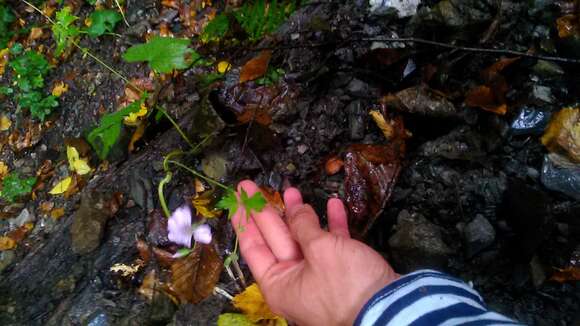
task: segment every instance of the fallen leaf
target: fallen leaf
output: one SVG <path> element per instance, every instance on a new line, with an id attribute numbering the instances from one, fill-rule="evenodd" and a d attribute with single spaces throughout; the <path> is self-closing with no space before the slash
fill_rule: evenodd
<path id="1" fill-rule="evenodd" d="M 558 32 L 558 36 L 561 38 L 567 38 L 579 34 L 580 28 L 578 18 L 576 15 L 570 14 L 571 15 L 566 15 L 559 18 L 556 21 L 557 28 Z"/>
<path id="2" fill-rule="evenodd" d="M 325 170 L 327 175 L 334 175 L 341 171 L 344 165 L 344 161 L 339 158 L 340 157 L 334 156 L 333 156 L 326 161 L 325 166 Z"/>
<path id="3" fill-rule="evenodd" d="M 281 213 L 285 211 L 285 205 L 282 198 L 281 194 L 277 191 L 272 188 L 264 186 L 260 186 L 260 190 L 269 205 L 276 209 Z"/>
<path id="4" fill-rule="evenodd" d="M 345 155 L 345 200 L 350 212 L 349 217 L 349 227 L 354 237 L 360 239 L 364 237 L 376 219 L 380 215 L 391 196 L 401 170 L 401 161 L 405 153 L 405 143 L 406 133 L 401 116 L 392 120 L 395 121 L 395 137 L 385 145 L 356 144 L 349 147 Z"/>
<path id="5" fill-rule="evenodd" d="M 0 180 L 2 180 L 7 174 L 8 176 L 9 171 L 8 166 L 2 161 L 0 161 Z"/>
<path id="6" fill-rule="evenodd" d="M 135 149 L 135 143 L 142 138 L 145 132 L 146 127 L 146 123 L 139 123 L 137 127 L 131 138 L 128 147 L 128 151 L 132 153 Z"/>
<path id="7" fill-rule="evenodd" d="M 142 118 L 146 116 L 148 112 L 148 110 L 144 103 L 141 103 L 139 110 L 136 112 L 132 112 L 127 115 L 129 116 L 124 117 L 123 121 L 125 125 L 132 126 L 137 126 L 141 124 L 141 122 Z"/>
<path id="8" fill-rule="evenodd" d="M 268 126 L 272 123 L 272 118 L 269 112 L 269 108 L 261 106 L 260 107 L 252 106 L 248 105 L 244 111 L 239 115 L 237 117 L 238 121 L 242 123 L 247 123 L 253 120 L 261 125 Z"/>
<path id="9" fill-rule="evenodd" d="M 394 128 L 389 121 L 388 123 L 385 118 L 381 112 L 377 110 L 371 110 L 369 113 L 377 125 L 381 130 L 384 136 L 387 140 L 390 140 L 394 135 Z"/>
<path id="10" fill-rule="evenodd" d="M 64 198 L 67 199 L 78 192 L 84 186 L 86 182 L 77 174 L 73 174 L 72 177 L 72 181 L 70 185 L 64 194 Z"/>
<path id="11" fill-rule="evenodd" d="M 272 50 L 264 50 L 257 56 L 248 61 L 242 68 L 240 74 L 239 82 L 241 83 L 253 80 L 258 78 L 264 76 L 267 71 L 268 67 L 272 54 Z"/>
<path id="12" fill-rule="evenodd" d="M 43 34 L 43 29 L 38 27 L 32 27 L 29 36 L 29 40 L 35 40 L 41 38 Z"/>
<path id="13" fill-rule="evenodd" d="M 483 80 L 487 83 L 493 83 L 498 77 L 503 78 L 500 74 L 503 70 L 511 65 L 520 59 L 520 57 L 516 57 L 512 58 L 504 58 L 500 59 L 490 66 L 482 71 L 481 75 Z"/>
<path id="14" fill-rule="evenodd" d="M 12 239 L 8 237 L 4 236 L 2 237 L 0 237 L 0 251 L 10 250 L 15 248 L 16 246 L 16 242 Z"/>
<path id="15" fill-rule="evenodd" d="M 242 314 L 232 313 L 223 313 L 225 314 L 221 314 L 218 318 L 217 325 L 220 326 L 254 326 L 257 325 L 250 320 L 246 316 Z"/>
<path id="16" fill-rule="evenodd" d="M 188 256 L 175 260 L 171 267 L 172 274 L 171 289 L 175 292 L 181 303 L 191 303 L 195 304 L 212 294 L 214 288 L 220 276 L 223 267 L 223 263 L 213 246 L 197 243 L 192 252 Z"/>
<path id="17" fill-rule="evenodd" d="M 142 265 L 140 264 L 136 264 L 128 265 L 120 263 L 117 263 L 110 267 L 110 271 L 114 273 L 119 273 L 124 277 L 130 277 L 137 273 L 142 267 Z"/>
<path id="18" fill-rule="evenodd" d="M 0 131 L 5 131 L 9 130 L 12 124 L 11 120 L 5 115 L 1 115 L 0 118 Z"/>
<path id="19" fill-rule="evenodd" d="M 139 288 L 137 292 L 143 296 L 150 302 L 156 297 L 165 293 L 177 304 L 176 298 L 168 293 L 168 286 L 157 278 L 155 270 L 150 270 L 146 275 L 143 280 L 142 284 Z"/>
<path id="20" fill-rule="evenodd" d="M 69 87 L 68 84 L 67 84 L 62 81 L 56 83 L 52 90 L 52 95 L 56 97 L 60 97 L 63 94 L 68 91 Z"/>
<path id="21" fill-rule="evenodd" d="M 54 202 L 46 201 L 42 201 L 40 205 L 40 209 L 43 214 L 48 214 L 54 207 Z"/>
<path id="22" fill-rule="evenodd" d="M 192 204 L 194 207 L 198 215 L 200 215 L 205 218 L 214 218 L 222 216 L 222 211 L 215 208 L 213 204 L 214 200 L 213 200 L 211 192 L 207 191 L 200 195 L 196 195 L 192 200 Z"/>
<path id="23" fill-rule="evenodd" d="M 69 176 L 57 183 L 49 193 L 49 194 L 56 195 L 62 194 L 66 192 L 69 188 L 72 182 L 72 177 Z"/>
<path id="24" fill-rule="evenodd" d="M 5 48 L 0 50 L 0 76 L 4 75 L 6 64 L 8 62 L 9 58 L 10 51 L 9 48 Z"/>
<path id="25" fill-rule="evenodd" d="M 440 117 L 454 117 L 458 115 L 458 110 L 446 97 L 443 93 L 422 85 L 402 90 L 393 95 L 388 95 L 381 100 L 382 104 L 388 107 L 393 107 L 400 111 L 427 116 Z"/>
<path id="26" fill-rule="evenodd" d="M 556 271 L 552 276 L 550 279 L 551 280 L 561 283 L 572 281 L 580 281 L 580 267 L 576 266 L 572 266 L 564 269 L 556 269 Z"/>
<path id="27" fill-rule="evenodd" d="M 554 114 L 544 134 L 541 139 L 541 141 L 551 152 L 562 153 L 564 154 L 576 163 L 580 163 L 580 108 L 565 108 Z"/>
<path id="28" fill-rule="evenodd" d="M 34 228 L 34 224 L 32 223 L 25 223 L 25 224 L 12 231 L 5 235 L 15 241 L 15 243 L 18 243 L 23 240 L 30 231 Z"/>
<path id="29" fill-rule="evenodd" d="M 50 217 L 56 220 L 60 218 L 65 215 L 65 211 L 64 207 L 60 207 L 62 208 L 56 208 L 50 211 Z"/>
<path id="30" fill-rule="evenodd" d="M 250 321 L 255 322 L 283 319 L 283 318 L 274 314 L 266 303 L 262 294 L 257 284 L 255 283 L 249 286 L 241 293 L 235 296 L 232 301 L 233 305 L 243 313 Z"/>
<path id="31" fill-rule="evenodd" d="M 67 146 L 67 156 L 70 169 L 80 175 L 84 175 L 91 172 L 91 169 L 86 159 L 81 159 L 79 154 L 76 148 L 71 146 Z"/>
<path id="32" fill-rule="evenodd" d="M 471 107 L 479 107 L 487 111 L 495 113 L 499 115 L 505 115 L 507 112 L 507 105 L 500 103 L 501 101 L 497 98 L 495 94 L 490 87 L 482 85 L 474 88 L 470 90 L 466 96 L 465 104 Z"/>

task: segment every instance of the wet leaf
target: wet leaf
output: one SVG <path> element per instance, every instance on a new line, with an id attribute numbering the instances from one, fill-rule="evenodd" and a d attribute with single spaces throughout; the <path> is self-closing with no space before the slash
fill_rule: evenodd
<path id="1" fill-rule="evenodd" d="M 558 18 L 556 22 L 558 33 L 559 38 L 567 38 L 579 34 L 580 30 L 579 20 L 576 15 L 565 15 L 565 16 Z"/>
<path id="2" fill-rule="evenodd" d="M 384 116 L 380 111 L 376 110 L 371 110 L 369 113 L 377 125 L 381 130 L 384 136 L 387 140 L 390 140 L 394 135 L 394 128 L 391 124 L 390 122 L 387 122 Z"/>
<path id="3" fill-rule="evenodd" d="M 30 41 L 35 40 L 41 38 L 43 35 L 43 29 L 38 27 L 32 27 L 30 31 L 29 38 Z"/>
<path id="4" fill-rule="evenodd" d="M 576 163 L 580 163 L 580 108 L 565 108 L 554 114 L 544 134 L 541 139 L 541 142 L 552 152 L 560 153 L 564 154 Z"/>
<path id="5" fill-rule="evenodd" d="M 241 114 L 237 116 L 238 121 L 242 123 L 247 123 L 253 120 L 258 123 L 264 126 L 269 126 L 272 122 L 272 118 L 269 111 L 269 108 L 261 106 L 257 107 L 248 105 L 245 109 Z"/>
<path id="6" fill-rule="evenodd" d="M 56 84 L 55 85 L 52 90 L 52 95 L 56 97 L 60 97 L 63 93 L 67 92 L 69 88 L 67 84 L 62 81 L 61 81 Z"/>
<path id="7" fill-rule="evenodd" d="M 64 206 L 60 208 L 56 208 L 51 210 L 50 213 L 51 218 L 57 220 L 63 216 L 64 216 L 65 212 Z"/>
<path id="8" fill-rule="evenodd" d="M 333 175 L 339 173 L 342 169 L 344 165 L 344 161 L 339 158 L 340 157 L 334 156 L 333 156 L 326 161 L 325 166 L 325 170 L 327 175 Z"/>
<path id="9" fill-rule="evenodd" d="M 162 282 L 157 278 L 155 270 L 150 270 L 144 278 L 142 284 L 139 288 L 137 292 L 141 295 L 145 297 L 150 302 L 157 296 L 163 293 L 163 292 L 168 293 L 167 285 Z M 170 298 L 174 299 L 170 294 Z"/>
<path id="10" fill-rule="evenodd" d="M 34 224 L 32 223 L 25 223 L 25 224 L 12 231 L 5 235 L 9 238 L 13 240 L 16 244 L 22 241 L 30 231 L 34 228 Z"/>
<path id="11" fill-rule="evenodd" d="M 80 175 L 84 175 L 91 172 L 91 169 L 86 159 L 81 159 L 79 154 L 76 148 L 71 146 L 67 146 L 67 157 L 70 169 Z"/>
<path id="12" fill-rule="evenodd" d="M 11 120 L 5 115 L 1 115 L 0 118 L 0 131 L 5 131 L 9 130 L 12 124 Z"/>
<path id="13" fill-rule="evenodd" d="M 196 195 L 196 197 L 192 199 L 192 204 L 196 210 L 197 214 L 205 218 L 214 218 L 222 216 L 222 211 L 214 208 L 212 204 L 213 200 L 211 192 L 208 191 L 200 195 Z"/>
<path id="14" fill-rule="evenodd" d="M 399 110 L 406 112 L 427 116 L 442 117 L 452 117 L 457 116 L 458 111 L 454 105 L 446 97 L 443 93 L 422 85 L 402 90 L 393 95 L 388 95 L 382 100 L 383 104 L 389 107 L 394 107 Z"/>
<path id="15" fill-rule="evenodd" d="M 220 257 L 212 246 L 197 243 L 192 253 L 185 257 L 177 259 L 171 266 L 172 276 L 171 287 L 179 299 L 183 303 L 191 303 L 195 304 L 212 294 L 213 290 L 220 276 L 223 266 Z"/>
<path id="16" fill-rule="evenodd" d="M 285 211 L 285 205 L 283 201 L 282 196 L 279 192 L 269 187 L 264 186 L 260 186 L 260 190 L 269 205 L 277 210 L 282 213 Z"/>
<path id="17" fill-rule="evenodd" d="M 483 79 L 487 83 L 492 83 L 498 78 L 504 78 L 500 74 L 503 70 L 511 65 L 520 59 L 520 57 L 515 57 L 513 58 L 504 58 L 500 59 L 493 64 L 487 68 L 483 70 L 481 74 Z"/>
<path id="18" fill-rule="evenodd" d="M 232 302 L 234 306 L 241 311 L 250 321 L 255 322 L 283 319 L 283 318 L 276 315 L 272 312 L 265 301 L 261 292 L 257 284 L 255 283 L 249 286 L 241 293 L 235 296 Z"/>
<path id="19" fill-rule="evenodd" d="M 479 86 L 470 90 L 466 96 L 466 100 L 465 101 L 466 105 L 473 107 L 479 107 L 487 111 L 495 113 L 499 115 L 505 115 L 507 112 L 507 105 L 499 103 L 502 101 L 496 97 L 496 95 L 490 87 L 486 86 Z"/>
<path id="20" fill-rule="evenodd" d="M 148 110 L 144 103 L 141 103 L 138 111 L 136 112 L 130 112 L 128 116 L 124 117 L 123 121 L 125 125 L 132 126 L 137 126 L 141 124 L 141 122 L 142 118 L 146 116 L 148 112 Z"/>
<path id="21" fill-rule="evenodd" d="M 0 237 L 0 251 L 10 250 L 15 248 L 16 246 L 16 242 L 12 239 L 6 236 L 2 236 L 4 237 Z"/>
<path id="22" fill-rule="evenodd" d="M 360 239 L 364 237 L 376 219 L 380 215 L 391 196 L 401 169 L 401 161 L 405 152 L 403 120 L 397 122 L 396 137 L 386 145 L 368 145 L 364 144 L 352 145 L 348 148 L 345 157 L 345 199 L 350 212 L 349 217 L 349 226 L 353 236 Z"/>
<path id="23" fill-rule="evenodd" d="M 161 37 L 155 36 L 147 43 L 133 46 L 126 51 L 123 56 L 124 60 L 128 62 L 138 62 L 147 61 L 152 69 L 157 72 L 164 73 L 169 73 L 175 69 L 187 69 L 192 63 L 200 58 L 199 54 L 188 47 L 191 42 L 189 39 L 183 39 L 167 37 Z"/>
<path id="24" fill-rule="evenodd" d="M 72 177 L 66 177 L 66 178 L 57 183 L 52 189 L 52 190 L 48 193 L 52 195 L 57 195 L 65 193 L 69 188 L 72 182 Z"/>
<path id="25" fill-rule="evenodd" d="M 244 315 L 243 314 L 231 313 L 224 313 L 226 314 L 221 314 L 218 318 L 217 325 L 220 326 L 252 326 L 257 325 L 254 323 Z"/>
<path id="26" fill-rule="evenodd" d="M 146 124 L 144 123 L 140 123 L 137 127 L 137 128 L 134 132 L 131 138 L 128 147 L 128 151 L 132 153 L 135 149 L 135 143 L 140 140 L 143 136 L 145 132 L 146 128 Z"/>
<path id="27" fill-rule="evenodd" d="M 0 180 L 2 180 L 7 174 L 8 176 L 9 171 L 8 167 L 4 162 L 0 161 Z"/>
<path id="28" fill-rule="evenodd" d="M 92 38 L 99 37 L 107 32 L 112 33 L 117 23 L 122 20 L 122 16 L 117 12 L 113 10 L 96 10 L 89 16 L 90 24 L 89 28 L 87 30 L 88 35 Z"/>
<path id="29" fill-rule="evenodd" d="M 263 51 L 257 56 L 248 61 L 242 68 L 240 74 L 239 82 L 241 83 L 253 80 L 263 76 L 267 71 L 270 59 L 271 59 L 272 51 L 268 50 Z"/>
<path id="30" fill-rule="evenodd" d="M 217 65 L 216 70 L 217 68 L 218 73 L 223 74 L 230 70 L 231 69 L 231 65 L 229 62 L 225 61 L 220 61 Z"/>
<path id="31" fill-rule="evenodd" d="M 580 281 L 580 267 L 574 266 L 573 266 L 563 269 L 557 269 L 550 279 L 551 280 L 561 283 L 575 281 Z"/>

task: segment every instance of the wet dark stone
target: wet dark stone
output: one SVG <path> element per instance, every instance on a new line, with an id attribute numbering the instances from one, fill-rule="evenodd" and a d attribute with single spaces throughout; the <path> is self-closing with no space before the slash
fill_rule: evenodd
<path id="1" fill-rule="evenodd" d="M 465 248 L 467 256 L 470 257 L 480 252 L 490 246 L 494 242 L 495 238 L 495 231 L 493 227 L 485 217 L 481 215 L 477 215 L 473 220 L 466 225 L 463 231 L 463 234 L 465 242 Z"/>
<path id="2" fill-rule="evenodd" d="M 348 105 L 346 109 L 348 113 L 348 117 L 350 134 L 350 139 L 355 140 L 359 140 L 364 138 L 366 125 L 365 124 L 366 119 L 365 115 L 365 111 L 362 104 L 362 101 L 353 101 Z"/>

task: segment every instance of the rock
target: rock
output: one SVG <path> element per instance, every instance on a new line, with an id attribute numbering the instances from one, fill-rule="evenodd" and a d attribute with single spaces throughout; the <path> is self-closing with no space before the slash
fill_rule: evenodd
<path id="1" fill-rule="evenodd" d="M 475 160 L 485 157 L 486 153 L 485 145 L 483 136 L 467 127 L 459 127 L 448 134 L 440 137 L 432 141 L 425 142 L 419 149 L 419 153 L 424 156 L 444 157 L 444 158 L 456 160 Z"/>
<path id="2" fill-rule="evenodd" d="M 538 104 L 553 104 L 556 100 L 556 99 L 552 93 L 552 89 L 546 86 L 537 85 L 533 85 L 531 91 L 530 100 Z"/>
<path id="3" fill-rule="evenodd" d="M 154 208 L 153 191 L 153 186 L 151 182 L 152 177 L 148 171 L 143 165 L 138 168 L 132 169 L 128 176 L 128 181 L 130 188 L 130 195 L 133 200 L 137 203 L 137 205 L 149 212 Z"/>
<path id="4" fill-rule="evenodd" d="M 104 195 L 99 193 L 83 193 L 81 200 L 80 208 L 75 212 L 70 230 L 71 234 L 71 245 L 74 253 L 83 255 L 91 252 L 99 247 L 104 234 L 106 223 L 110 216 L 105 210 L 105 205 L 106 201 Z"/>
<path id="5" fill-rule="evenodd" d="M 530 262 L 529 266 L 530 268 L 530 273 L 531 279 L 533 284 L 536 289 L 540 288 L 542 284 L 546 281 L 547 277 L 546 275 L 546 271 L 539 258 L 536 254 Z"/>
<path id="6" fill-rule="evenodd" d="M 191 304 L 181 305 L 175 314 L 172 322 L 170 325 L 174 326 L 205 325 L 216 325 L 218 318 L 225 306 L 229 304 L 229 300 L 221 296 L 212 295 L 201 302 L 194 305 Z"/>
<path id="7" fill-rule="evenodd" d="M 543 185 L 547 188 L 551 190 L 563 193 L 577 200 L 580 200 L 580 164 L 571 162 L 564 156 L 553 153 L 551 154 L 545 155 L 541 173 L 541 180 Z"/>
<path id="8" fill-rule="evenodd" d="M 303 154 L 308 150 L 308 146 L 303 144 L 301 144 L 297 146 L 297 152 L 302 155 Z"/>
<path id="9" fill-rule="evenodd" d="M 1 251 L 0 254 L 0 273 L 5 269 L 13 262 L 15 258 L 15 254 L 13 250 L 8 250 L 6 251 Z"/>
<path id="10" fill-rule="evenodd" d="M 219 180 L 226 175 L 227 171 L 227 161 L 221 153 L 215 151 L 209 153 L 202 159 L 201 164 L 202 170 L 207 176 L 216 180 Z"/>
<path id="11" fill-rule="evenodd" d="M 160 292 L 159 294 L 154 296 L 153 300 L 150 307 L 150 320 L 155 323 L 162 324 L 166 324 L 171 321 L 177 308 L 170 298 L 165 294 Z"/>
<path id="12" fill-rule="evenodd" d="M 395 10 L 400 18 L 410 17 L 416 14 L 419 5 L 422 0 L 370 0 L 369 2 L 371 13 L 378 14 L 385 13 L 391 10 Z"/>
<path id="13" fill-rule="evenodd" d="M 432 117 L 439 117 L 443 118 L 448 117 L 459 117 L 460 114 L 457 108 L 441 94 L 425 86 L 418 86 L 405 89 L 396 93 L 395 97 L 400 101 L 401 105 L 399 109 L 406 112 Z"/>
<path id="14" fill-rule="evenodd" d="M 441 229 L 421 215 L 416 213 L 412 215 L 406 210 L 402 210 L 398 216 L 397 231 L 389 240 L 389 244 L 393 257 L 393 262 L 400 272 L 408 272 L 422 268 L 442 268 L 446 266 L 448 256 L 454 252 L 443 242 L 442 237 Z"/>
<path id="15" fill-rule="evenodd" d="M 412 25 L 420 27 L 436 26 L 438 27 L 445 26 L 459 31 L 463 30 L 490 22 L 493 18 L 492 14 L 495 10 L 493 8 L 492 1 L 470 0 L 444 0 L 439 2 L 431 8 L 427 7 L 421 8 L 413 18 Z"/>
<path id="16" fill-rule="evenodd" d="M 564 75 L 565 71 L 558 64 L 551 62 L 543 60 L 538 60 L 538 62 L 532 67 L 532 71 L 540 77 L 553 79 L 558 78 Z"/>
<path id="17" fill-rule="evenodd" d="M 356 96 L 360 96 L 365 97 L 369 96 L 370 88 L 368 84 L 358 79 L 354 78 L 350 82 L 347 86 L 347 90 L 351 95 Z"/>
<path id="18" fill-rule="evenodd" d="M 24 208 L 16 218 L 9 219 L 10 227 L 13 228 L 17 228 L 27 223 L 34 222 L 36 219 L 34 214 L 30 212 L 27 208 Z"/>
<path id="19" fill-rule="evenodd" d="M 359 140 L 364 138 L 365 131 L 366 127 L 365 123 L 366 119 L 365 115 L 365 111 L 363 107 L 362 102 L 357 100 L 352 102 L 348 105 L 346 109 L 348 116 L 350 135 L 350 140 Z"/>
<path id="20" fill-rule="evenodd" d="M 551 113 L 529 107 L 523 107 L 517 117 L 514 120 L 511 125 L 511 133 L 514 135 L 541 135 L 550 120 Z"/>
<path id="21" fill-rule="evenodd" d="M 466 225 L 463 231 L 463 234 L 465 242 L 465 248 L 467 252 L 467 256 L 470 257 L 480 252 L 488 247 L 494 242 L 495 238 L 495 231 L 493 227 L 487 219 L 482 215 L 478 214 L 473 220 Z"/>

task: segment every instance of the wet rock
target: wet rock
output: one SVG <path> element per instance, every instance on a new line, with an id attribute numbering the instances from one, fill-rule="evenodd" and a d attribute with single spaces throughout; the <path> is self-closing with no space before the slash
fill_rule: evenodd
<path id="1" fill-rule="evenodd" d="M 371 12 L 375 14 L 379 14 L 386 13 L 390 11 L 396 11 L 399 17 L 402 18 L 412 16 L 417 12 L 417 8 L 421 2 L 421 0 L 370 0 L 369 3 Z"/>
<path id="2" fill-rule="evenodd" d="M 529 266 L 530 270 L 530 276 L 533 284 L 535 288 L 540 288 L 542 284 L 546 281 L 547 278 L 546 271 L 538 256 L 534 256 L 530 262 Z"/>
<path id="3" fill-rule="evenodd" d="M 531 89 L 531 91 L 530 100 L 535 103 L 540 104 L 551 104 L 555 103 L 556 99 L 552 92 L 551 88 L 546 86 L 537 85 L 533 85 Z"/>
<path id="4" fill-rule="evenodd" d="M 362 101 L 357 100 L 350 103 L 347 107 L 349 125 L 350 137 L 351 140 L 360 140 L 364 138 L 366 126 L 365 123 L 366 119 L 365 115 L 365 110 L 363 107 Z"/>
<path id="5" fill-rule="evenodd" d="M 442 268 L 446 266 L 448 256 L 454 252 L 443 242 L 441 229 L 419 214 L 411 214 L 407 211 L 403 209 L 398 216 L 397 231 L 389 240 L 389 244 L 393 257 L 395 266 L 402 272 L 408 272 L 422 268 Z"/>
<path id="6" fill-rule="evenodd" d="M 488 248 L 495 240 L 495 231 L 493 227 L 487 219 L 483 216 L 478 214 L 473 220 L 466 225 L 463 231 L 466 252 L 468 257 L 472 257 L 480 252 L 484 249 Z"/>
<path id="7" fill-rule="evenodd" d="M 555 63 L 543 60 L 538 60 L 538 62 L 532 67 L 532 71 L 539 76 L 544 78 L 553 79 L 559 78 L 565 74 L 565 72 L 562 67 Z"/>
<path id="8" fill-rule="evenodd" d="M 350 94 L 354 96 L 365 97 L 369 96 L 370 90 L 370 86 L 365 82 L 361 80 L 355 78 L 350 81 L 350 82 L 347 86 L 347 90 Z"/>
<path id="9" fill-rule="evenodd" d="M 104 195 L 99 193 L 84 193 L 81 199 L 81 203 L 80 207 L 74 214 L 70 232 L 71 232 L 71 245 L 74 252 L 82 255 L 90 253 L 99 247 L 104 234 L 106 223 L 110 216 L 105 210 L 105 205 L 106 201 Z"/>
<path id="10" fill-rule="evenodd" d="M 225 176 L 227 172 L 227 162 L 223 154 L 218 152 L 210 152 L 202 159 L 201 163 L 202 171 L 209 177 L 214 179 L 219 180 Z"/>
<path id="11" fill-rule="evenodd" d="M 6 250 L 8 251 L 4 251 L 0 252 L 0 273 L 5 269 L 13 262 L 15 258 L 15 254 L 13 250 Z"/>
<path id="12" fill-rule="evenodd" d="M 463 160 L 473 160 L 481 158 L 486 155 L 485 144 L 483 136 L 478 133 L 473 131 L 468 127 L 461 127 L 454 130 L 450 133 L 435 140 L 424 143 L 419 149 L 419 153 L 424 156 L 438 156 L 450 159 Z"/>
<path id="13" fill-rule="evenodd" d="M 493 19 L 492 13 L 496 11 L 493 8 L 493 1 L 467 0 L 444 0 L 439 2 L 434 6 L 430 8 L 426 7 L 421 8 L 415 16 L 412 22 L 413 26 L 430 26 L 439 27 L 444 26 L 458 30 L 483 24 Z"/>
<path id="14" fill-rule="evenodd" d="M 212 295 L 196 305 L 188 304 L 180 306 L 178 311 L 175 313 L 173 321 L 170 325 L 175 326 L 204 325 L 216 325 L 219 316 L 224 308 L 230 301 L 221 296 Z"/>
<path id="15" fill-rule="evenodd" d="M 416 86 L 401 91 L 395 94 L 395 97 L 399 100 L 402 105 L 399 109 L 406 112 L 433 117 L 456 117 L 460 114 L 456 107 L 441 94 L 425 86 Z"/>
<path id="16" fill-rule="evenodd" d="M 150 309 L 150 320 L 155 323 L 161 323 L 166 324 L 171 321 L 177 308 L 170 298 L 166 295 L 160 292 L 159 295 L 155 295 L 151 304 Z"/>
<path id="17" fill-rule="evenodd" d="M 580 164 L 574 163 L 569 160 L 565 157 L 557 154 L 547 154 L 544 158 L 541 174 L 541 181 L 545 187 L 551 190 L 563 193 L 577 200 L 580 200 Z"/>
<path id="18" fill-rule="evenodd" d="M 149 219 L 147 229 L 147 242 L 154 246 L 161 247 L 166 246 L 170 244 L 168 237 L 167 224 L 167 219 L 160 210 L 157 209 L 152 211 L 149 215 Z"/>
<path id="19" fill-rule="evenodd" d="M 153 192 L 152 177 L 144 166 L 130 170 L 130 173 L 128 177 L 128 181 L 130 188 L 130 195 L 137 205 L 149 212 L 154 208 Z"/>
<path id="20" fill-rule="evenodd" d="M 26 208 L 24 208 L 16 218 L 9 219 L 9 221 L 11 228 L 17 228 L 27 223 L 34 222 L 36 219 L 35 215 L 32 213 Z"/>
<path id="21" fill-rule="evenodd" d="M 523 107 L 517 117 L 514 120 L 511 125 L 511 133 L 514 135 L 539 135 L 543 133 L 545 128 L 550 120 L 551 113 L 529 107 Z"/>

